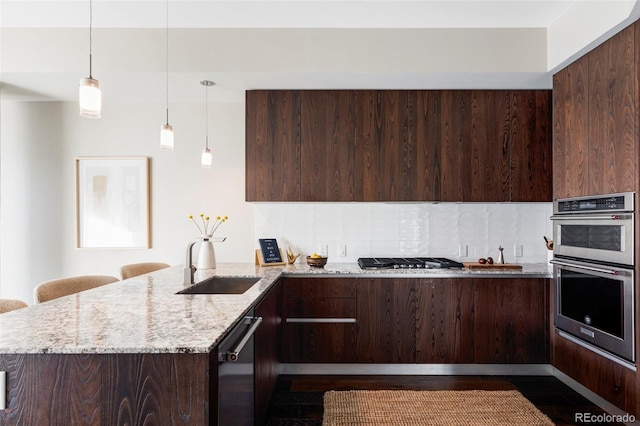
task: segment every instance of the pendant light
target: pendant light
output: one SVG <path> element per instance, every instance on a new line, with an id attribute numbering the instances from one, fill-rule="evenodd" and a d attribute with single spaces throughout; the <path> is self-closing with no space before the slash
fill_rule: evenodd
<path id="1" fill-rule="evenodd" d="M 211 168 L 212 162 L 212 154 L 208 144 L 208 88 L 216 83 L 208 80 L 204 80 L 200 83 L 205 86 L 205 101 L 206 131 L 205 148 L 202 152 L 201 157 L 201 164 L 203 168 Z"/>
<path id="2" fill-rule="evenodd" d="M 161 150 L 170 151 L 174 151 L 174 136 L 173 127 L 169 123 L 169 1 L 167 0 L 166 3 L 166 124 L 161 125 L 160 138 L 160 146 Z"/>
<path id="3" fill-rule="evenodd" d="M 92 75 L 92 0 L 89 0 L 90 17 L 89 24 L 89 77 L 80 79 L 79 90 L 79 112 L 81 116 L 89 118 L 100 118 L 101 114 L 101 92 L 98 80 L 94 79 Z"/>

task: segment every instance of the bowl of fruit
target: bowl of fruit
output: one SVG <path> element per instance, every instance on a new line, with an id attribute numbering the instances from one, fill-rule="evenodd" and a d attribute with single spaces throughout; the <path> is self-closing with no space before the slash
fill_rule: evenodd
<path id="1" fill-rule="evenodd" d="M 319 255 L 316 253 L 311 254 L 313 255 L 307 256 L 307 264 L 312 267 L 323 267 L 326 265 L 328 257 Z"/>

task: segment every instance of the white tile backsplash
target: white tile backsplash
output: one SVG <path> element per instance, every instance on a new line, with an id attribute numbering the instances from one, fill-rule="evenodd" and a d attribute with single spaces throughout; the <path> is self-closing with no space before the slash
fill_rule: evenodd
<path id="1" fill-rule="evenodd" d="M 263 238 L 275 237 L 284 250 L 288 245 L 296 252 L 308 255 L 327 247 L 330 262 L 354 262 L 359 257 L 392 256 L 442 256 L 464 261 L 474 261 L 481 257 L 493 256 L 497 260 L 499 244 L 504 248 L 505 261 L 512 263 L 535 263 L 548 261 L 543 236 L 552 237 L 552 227 L 549 218 L 552 213 L 552 203 L 329 203 L 260 203 L 254 205 L 254 239 Z M 339 245 L 347 245 L 346 257 L 338 257 Z M 522 257 L 514 257 L 514 247 L 522 245 Z M 459 246 L 467 246 L 467 256 L 459 257 Z M 305 262 L 302 255 L 299 261 Z"/>

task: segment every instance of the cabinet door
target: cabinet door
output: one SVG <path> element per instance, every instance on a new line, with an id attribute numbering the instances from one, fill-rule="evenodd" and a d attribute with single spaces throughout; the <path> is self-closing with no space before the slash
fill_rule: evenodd
<path id="1" fill-rule="evenodd" d="M 431 201 L 462 201 L 462 174 L 463 129 L 463 115 L 459 112 L 465 109 L 465 98 L 462 91 L 434 91 L 416 91 L 416 154 L 415 167 L 417 176 L 416 189 L 416 200 Z"/>
<path id="2" fill-rule="evenodd" d="M 415 166 L 415 144 L 414 131 L 416 110 L 415 105 L 415 92 L 409 91 L 383 90 L 385 91 L 356 91 L 355 144 L 354 201 L 406 201 L 417 200 L 416 183 L 418 176 Z"/>
<path id="3" fill-rule="evenodd" d="M 634 55 L 634 29 L 631 25 L 588 54 L 588 130 L 589 134 L 588 157 L 588 194 L 603 194 L 630 191 L 634 191 L 636 187 L 636 146 L 638 142 L 636 138 L 637 110 L 636 69 Z"/>
<path id="4" fill-rule="evenodd" d="M 553 76 L 553 110 L 552 114 L 553 130 L 553 198 L 561 198 L 588 195 L 587 169 L 589 160 L 588 151 L 588 94 L 587 76 L 588 70 L 587 57 L 585 55 Z"/>
<path id="5" fill-rule="evenodd" d="M 301 98 L 301 197 L 302 201 L 354 201 L 354 194 L 355 132 L 355 91 L 301 91 Z"/>
<path id="6" fill-rule="evenodd" d="M 448 278 L 444 279 L 426 279 L 417 281 L 416 298 L 416 363 L 472 363 L 474 346 L 473 339 L 473 302 L 474 292 L 472 279 L 461 279 Z"/>
<path id="7" fill-rule="evenodd" d="M 463 159 L 462 170 L 462 201 L 477 202 L 506 201 L 510 200 L 510 173 L 509 154 L 510 136 L 509 91 L 483 91 L 475 90 L 463 92 L 464 101 L 460 112 L 463 116 L 463 142 L 462 151 L 457 155 L 462 155 Z"/>
<path id="8" fill-rule="evenodd" d="M 547 363 L 549 359 L 547 319 L 549 314 L 547 295 L 548 280 L 528 278 L 476 278 L 474 282 L 474 317 L 474 363 Z"/>
<path id="9" fill-rule="evenodd" d="M 279 370 L 279 345 L 281 338 L 282 290 L 281 281 L 277 281 L 261 301 L 255 308 L 255 315 L 260 317 L 264 320 L 255 332 L 255 351 L 254 362 L 255 384 L 255 425 L 264 424 L 269 403 L 274 390 Z"/>
<path id="10" fill-rule="evenodd" d="M 355 279 L 313 278 L 288 278 L 283 281 L 284 289 L 284 330 L 282 358 L 284 362 L 356 362 L 356 337 L 357 315 Z"/>
<path id="11" fill-rule="evenodd" d="M 100 424 L 103 416 L 100 407 L 101 401 L 105 396 L 102 391 L 101 383 L 103 379 L 102 357 L 87 355 L 31 354 L 26 355 L 4 354 L 0 356 L 0 370 L 6 371 L 7 386 L 6 391 L 6 409 L 0 412 L 0 424 L 24 425 L 49 424 Z"/>
<path id="12" fill-rule="evenodd" d="M 247 201 L 300 201 L 300 185 L 300 91 L 246 91 L 246 192 L 245 197 Z"/>
<path id="13" fill-rule="evenodd" d="M 415 280 L 403 278 L 396 279 L 384 278 L 382 279 L 358 279 L 358 336 L 357 340 L 358 354 L 358 362 L 365 363 L 414 363 L 416 359 L 415 347 L 416 333 L 415 329 L 416 317 L 415 307 L 416 303 Z"/>
<path id="14" fill-rule="evenodd" d="M 216 402 L 217 363 L 210 361 L 210 354 L 56 354 L 0 355 L 0 371 L 7 371 L 7 409 L 0 411 L 0 424 L 36 425 L 45 424 L 89 424 L 116 425 L 141 423 L 141 419 L 153 419 L 158 424 L 215 424 L 214 420 L 209 420 L 209 413 L 217 413 Z"/>
<path id="15" fill-rule="evenodd" d="M 550 91 L 538 90 L 524 90 L 522 91 L 511 91 L 510 96 L 511 140 L 510 150 L 511 176 L 511 192 L 510 201 L 517 202 L 547 202 L 552 201 L 552 174 L 551 108 Z"/>
<path id="16" fill-rule="evenodd" d="M 629 413 L 639 414 L 636 398 L 637 393 L 636 386 L 636 373 L 629 369 L 615 362 L 605 358 L 566 339 L 556 334 L 554 338 L 554 346 L 553 366 L 616 406 Z"/>

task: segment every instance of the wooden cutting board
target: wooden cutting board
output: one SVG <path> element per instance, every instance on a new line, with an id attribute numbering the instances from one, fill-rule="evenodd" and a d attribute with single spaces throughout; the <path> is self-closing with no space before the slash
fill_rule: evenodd
<path id="1" fill-rule="evenodd" d="M 472 269 L 502 269 L 521 270 L 523 265 L 505 263 L 507 264 L 481 264 L 477 262 L 462 262 L 465 268 Z"/>

